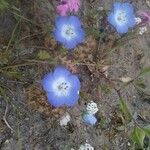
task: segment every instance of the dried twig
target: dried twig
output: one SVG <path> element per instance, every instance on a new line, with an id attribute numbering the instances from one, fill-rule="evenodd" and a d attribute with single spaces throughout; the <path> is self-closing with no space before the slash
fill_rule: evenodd
<path id="1" fill-rule="evenodd" d="M 12 133 L 14 131 L 7 121 L 6 118 L 8 110 L 8 103 L 6 106 L 5 112 L 3 118 L 4 121 L 7 126 L 11 131 Z"/>

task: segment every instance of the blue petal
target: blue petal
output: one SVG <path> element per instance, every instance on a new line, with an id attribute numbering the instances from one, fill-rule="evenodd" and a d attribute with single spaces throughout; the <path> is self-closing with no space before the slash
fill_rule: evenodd
<path id="1" fill-rule="evenodd" d="M 65 103 L 67 106 L 72 106 L 76 104 L 79 98 L 80 84 L 80 82 L 77 76 L 75 75 L 70 75 L 68 78 L 69 83 L 70 81 L 71 87 L 70 92 L 69 90 L 70 96 L 69 94 Z"/>
<path id="2" fill-rule="evenodd" d="M 77 43 L 80 43 L 84 41 L 85 39 L 85 32 L 82 28 L 78 28 L 80 29 L 77 29 L 77 34 L 76 39 Z"/>
<path id="3" fill-rule="evenodd" d="M 116 28 L 117 32 L 123 34 L 123 33 L 127 33 L 128 31 L 128 26 L 126 24 L 121 26 L 116 26 Z"/>
<path id="4" fill-rule="evenodd" d="M 45 91 L 52 91 L 52 85 L 54 78 L 53 79 L 53 74 L 51 73 L 49 73 L 45 75 L 42 81 L 42 84 Z"/>
<path id="5" fill-rule="evenodd" d="M 80 28 L 75 28 L 75 33 L 77 34 L 75 38 L 74 36 L 74 38 L 70 40 L 66 40 L 64 43 L 65 47 L 69 49 L 73 49 L 74 48 L 80 43 L 84 41 L 85 37 L 85 33 L 83 29 L 79 27 Z"/>
<path id="6" fill-rule="evenodd" d="M 75 75 L 71 75 L 67 78 L 70 78 L 68 80 L 71 84 L 72 85 L 72 89 L 75 91 L 79 91 L 80 89 L 80 82 L 79 78 Z"/>
<path id="7" fill-rule="evenodd" d="M 113 12 L 109 14 L 108 17 L 108 21 L 111 25 L 116 26 L 117 24 L 115 20 L 115 14 Z"/>
<path id="8" fill-rule="evenodd" d="M 116 10 L 117 10 L 121 9 L 122 3 L 118 2 L 115 2 L 113 5 L 113 9 Z"/>
<path id="9" fill-rule="evenodd" d="M 68 17 L 64 16 L 60 16 L 56 18 L 55 23 L 55 27 L 60 30 L 61 29 L 63 25 L 68 23 Z"/>
<path id="10" fill-rule="evenodd" d="M 66 100 L 66 97 L 62 96 L 62 97 L 59 96 L 58 98 L 58 96 L 53 93 L 55 92 L 49 92 L 47 93 L 48 101 L 51 105 L 55 107 L 59 107 L 64 105 Z"/>
<path id="11" fill-rule="evenodd" d="M 66 41 L 66 40 L 63 36 L 62 38 L 61 31 L 57 29 L 54 31 L 54 36 L 57 41 L 61 43 L 65 43 Z"/>
<path id="12" fill-rule="evenodd" d="M 83 119 L 86 124 L 95 125 L 97 121 L 97 120 L 94 115 L 88 114 L 84 114 Z"/>
<path id="13" fill-rule="evenodd" d="M 68 18 L 68 22 L 69 24 L 74 26 L 75 28 L 80 27 L 81 27 L 81 24 L 79 18 L 75 16 L 69 16 Z"/>
<path id="14" fill-rule="evenodd" d="M 70 95 L 66 97 L 65 105 L 66 104 L 68 106 L 73 106 L 78 102 L 79 96 L 78 92 L 76 90 L 74 91 L 71 90 L 70 93 Z"/>
<path id="15" fill-rule="evenodd" d="M 127 21 L 128 28 L 129 27 L 134 27 L 136 25 L 135 16 L 131 14 L 127 16 L 128 23 Z"/>
<path id="16" fill-rule="evenodd" d="M 74 38 L 70 40 L 66 40 L 66 42 L 64 44 L 65 47 L 69 49 L 72 49 L 76 47 L 77 43 L 75 39 L 76 38 Z"/>
<path id="17" fill-rule="evenodd" d="M 61 77 L 67 78 L 68 76 L 69 74 L 70 76 L 70 72 L 65 68 L 61 66 L 60 66 L 56 68 L 55 69 L 53 75 L 55 79 Z"/>
<path id="18" fill-rule="evenodd" d="M 124 3 L 120 6 L 123 7 L 121 9 L 125 11 L 128 15 L 132 15 L 134 13 L 134 9 L 132 5 L 133 4 L 128 3 Z"/>

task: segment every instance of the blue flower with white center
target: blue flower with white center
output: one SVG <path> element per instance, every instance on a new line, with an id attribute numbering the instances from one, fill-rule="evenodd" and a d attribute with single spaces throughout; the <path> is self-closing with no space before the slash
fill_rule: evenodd
<path id="1" fill-rule="evenodd" d="M 108 16 L 108 22 L 115 27 L 118 33 L 126 33 L 128 32 L 128 28 L 134 27 L 136 25 L 136 21 L 135 18 L 136 18 L 134 14 L 134 10 L 133 6 L 129 3 L 125 3 L 115 2 L 113 5 L 113 9 Z"/>
<path id="2" fill-rule="evenodd" d="M 83 42 L 85 38 L 85 33 L 82 27 L 81 26 L 80 19 L 79 21 L 78 17 L 74 16 L 60 16 L 56 18 L 54 34 L 55 39 L 59 42 L 63 44 L 66 48 L 71 49 L 75 48 L 78 44 Z"/>
<path id="3" fill-rule="evenodd" d="M 79 98 L 80 84 L 80 82 L 77 76 L 72 74 L 68 70 L 63 67 L 58 67 L 53 71 L 55 72 L 51 72 L 45 75 L 42 81 L 42 84 L 44 89 L 47 93 L 47 95 L 49 103 L 55 107 L 58 107 L 66 105 L 67 106 L 72 106 L 76 104 Z"/>
<path id="4" fill-rule="evenodd" d="M 83 119 L 85 123 L 91 125 L 95 125 L 97 121 L 96 117 L 92 114 L 85 113 L 83 116 Z"/>

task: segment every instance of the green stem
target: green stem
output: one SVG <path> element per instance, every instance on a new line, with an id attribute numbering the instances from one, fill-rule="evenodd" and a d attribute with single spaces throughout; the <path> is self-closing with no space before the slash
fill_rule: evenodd
<path id="1" fill-rule="evenodd" d="M 15 28 L 14 28 L 10 39 L 8 44 L 6 48 L 6 52 L 7 52 L 10 46 L 10 45 L 12 42 L 14 35 L 19 24 L 21 19 L 20 19 L 15 26 Z"/>

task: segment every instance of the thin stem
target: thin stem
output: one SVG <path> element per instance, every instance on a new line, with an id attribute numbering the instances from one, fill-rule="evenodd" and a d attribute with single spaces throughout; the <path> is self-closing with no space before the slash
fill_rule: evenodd
<path id="1" fill-rule="evenodd" d="M 40 25 L 28 19 L 23 16 L 12 11 L 10 11 L 11 13 L 19 17 L 21 18 L 19 19 L 23 19 L 28 22 L 29 22 L 34 25 L 41 27 Z"/>
<path id="2" fill-rule="evenodd" d="M 6 119 L 8 110 L 8 103 L 6 106 L 5 112 L 3 118 L 4 121 L 8 128 L 13 132 L 14 131 L 7 121 Z"/>
<path id="3" fill-rule="evenodd" d="M 25 63 L 12 65 L 8 66 L 2 68 L 1 70 L 4 70 L 12 68 L 22 67 L 23 66 L 34 65 L 36 63 L 26 62 Z"/>
<path id="4" fill-rule="evenodd" d="M 27 39 L 27 38 L 36 36 L 44 33 L 44 31 L 42 32 L 29 35 L 26 36 L 20 39 L 17 43 L 21 42 L 23 40 Z"/>
<path id="5" fill-rule="evenodd" d="M 14 35 L 19 24 L 21 19 L 17 22 L 17 23 L 14 29 L 13 30 L 11 37 L 8 44 L 6 48 L 6 52 L 7 52 L 10 46 L 10 45 L 12 42 Z"/>

